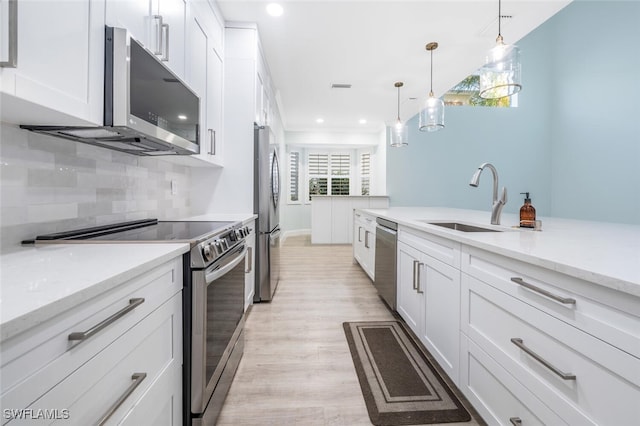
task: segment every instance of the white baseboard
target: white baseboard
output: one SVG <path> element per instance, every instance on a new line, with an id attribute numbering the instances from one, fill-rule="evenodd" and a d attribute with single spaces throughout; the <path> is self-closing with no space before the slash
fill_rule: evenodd
<path id="1" fill-rule="evenodd" d="M 295 236 L 311 235 L 311 229 L 298 229 L 296 230 L 292 230 L 286 231 L 282 234 L 281 243 L 282 245 L 286 240 L 287 238 Z"/>

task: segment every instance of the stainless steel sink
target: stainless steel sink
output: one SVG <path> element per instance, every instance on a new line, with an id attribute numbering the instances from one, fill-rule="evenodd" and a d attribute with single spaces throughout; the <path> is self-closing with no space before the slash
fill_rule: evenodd
<path id="1" fill-rule="evenodd" d="M 428 224 L 439 226 L 459 231 L 466 232 L 502 232 L 501 230 L 481 227 L 472 225 L 454 222 L 438 222 L 422 221 Z"/>

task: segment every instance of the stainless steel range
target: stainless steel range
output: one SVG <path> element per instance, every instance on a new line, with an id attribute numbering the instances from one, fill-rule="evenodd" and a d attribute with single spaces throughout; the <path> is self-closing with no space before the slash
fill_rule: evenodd
<path id="1" fill-rule="evenodd" d="M 205 222 L 161 221 L 149 219 L 38 236 L 35 240 L 23 241 L 23 244 L 34 244 L 120 242 L 124 243 L 181 242 L 189 243 L 192 249 L 183 256 L 183 336 L 184 340 L 183 369 L 184 425 L 214 425 L 243 353 L 244 297 L 247 249 L 245 239 L 249 234 L 249 230 L 238 222 Z"/>

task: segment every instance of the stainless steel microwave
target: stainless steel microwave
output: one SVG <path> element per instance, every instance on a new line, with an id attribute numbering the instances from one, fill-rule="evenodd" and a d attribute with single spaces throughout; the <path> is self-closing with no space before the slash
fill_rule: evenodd
<path id="1" fill-rule="evenodd" d="M 200 101 L 198 96 L 151 52 L 129 35 L 126 29 L 106 26 L 105 38 L 104 125 L 97 127 L 20 125 L 25 129 L 87 143 L 136 155 L 187 155 L 200 153 Z"/>

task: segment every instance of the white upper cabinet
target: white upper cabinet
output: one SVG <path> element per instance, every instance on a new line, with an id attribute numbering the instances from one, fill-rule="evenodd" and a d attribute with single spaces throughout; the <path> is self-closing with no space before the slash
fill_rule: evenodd
<path id="1" fill-rule="evenodd" d="M 185 0 L 139 0 L 135 1 L 107 0 L 106 7 L 106 25 L 128 29 L 133 37 L 151 51 L 171 69 L 179 78 L 184 78 L 185 66 L 184 48 L 185 44 L 185 24 L 186 4 Z"/>
<path id="2" fill-rule="evenodd" d="M 32 1 L 0 0 L 0 100 L 2 104 L 1 121 L 22 124 L 82 125 L 102 124 L 104 48 L 104 0 L 68 1 Z"/>
<path id="3" fill-rule="evenodd" d="M 206 167 L 223 165 L 224 148 L 223 143 L 223 78 L 222 41 L 223 27 L 208 3 L 200 1 L 190 1 L 187 10 L 187 22 L 185 80 L 200 98 L 200 153 L 189 157 L 172 158 L 171 161 L 194 166 Z"/>

